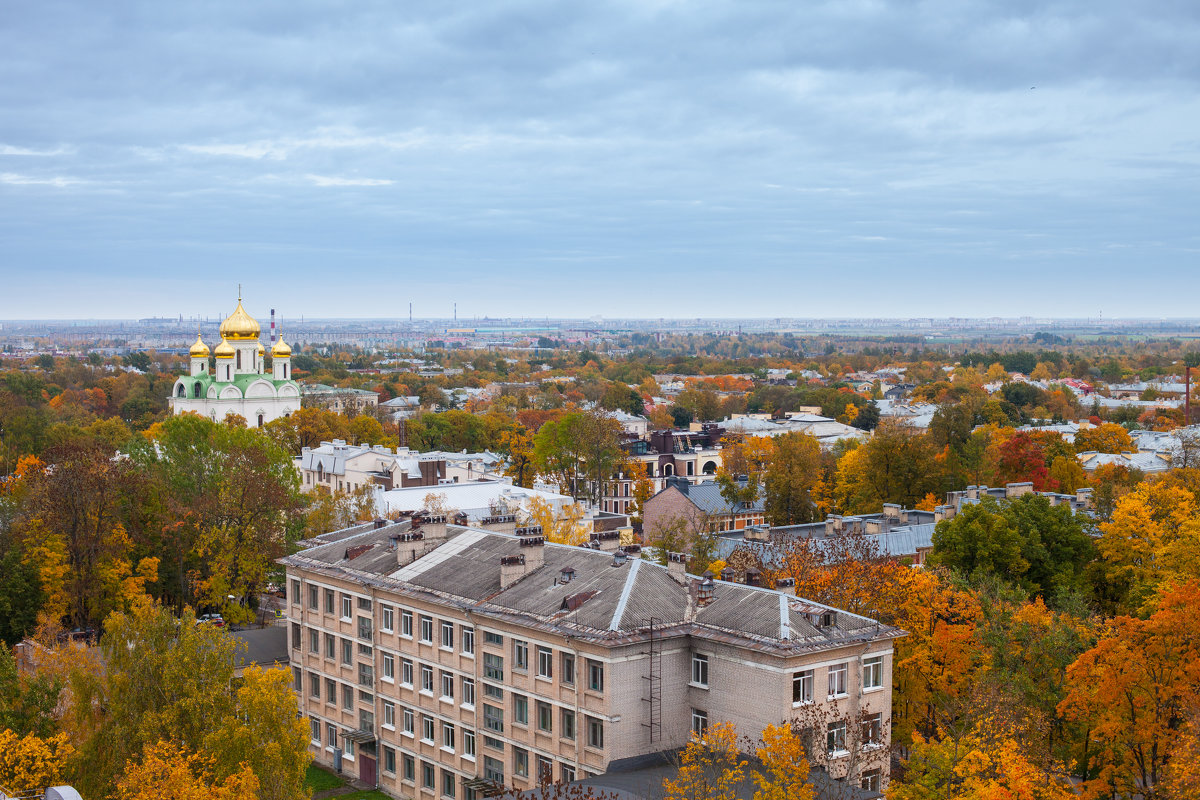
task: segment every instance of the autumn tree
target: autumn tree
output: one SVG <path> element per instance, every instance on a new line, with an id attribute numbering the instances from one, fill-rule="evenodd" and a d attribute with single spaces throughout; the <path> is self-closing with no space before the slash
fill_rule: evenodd
<path id="1" fill-rule="evenodd" d="M 1103 560 L 1099 566 L 1104 597 L 1121 608 L 1131 610 L 1138 609 L 1165 579 L 1185 581 L 1200 577 L 1200 509 L 1193 494 L 1186 489 L 1168 482 L 1140 484 L 1135 490 L 1116 501 L 1111 520 L 1100 525 L 1102 534 L 1096 545 Z"/>
<path id="2" fill-rule="evenodd" d="M 186 749 L 179 745 L 164 740 L 147 747 L 140 760 L 130 762 L 117 782 L 114 800 L 258 800 L 259 782 L 254 772 L 247 765 L 219 782 L 213 777 L 214 767 L 213 759 Z"/>
<path id="3" fill-rule="evenodd" d="M 1119 424 L 1111 423 L 1104 423 L 1094 427 L 1082 428 L 1075 434 L 1074 442 L 1077 452 L 1088 452 L 1092 451 L 1104 453 L 1136 452 L 1137 448 L 1134 444 L 1127 430 Z"/>
<path id="4" fill-rule="evenodd" d="M 64 784 L 74 750 L 66 735 L 62 734 L 44 738 L 31 734 L 20 736 L 10 730 L 0 728 L 0 786 L 17 796 L 39 796 L 44 788 Z"/>
<path id="5" fill-rule="evenodd" d="M 1035 491 L 1047 490 L 1048 474 L 1043 448 L 1026 432 L 1015 432 L 996 444 L 990 455 L 995 482 L 1001 485 L 1014 482 L 1031 482 Z"/>
<path id="6" fill-rule="evenodd" d="M 177 618 L 161 606 L 146 603 L 134 607 L 130 614 L 113 614 L 99 645 L 106 667 L 99 676 L 86 661 L 69 674 L 70 705 L 67 722 L 77 734 L 81 759 L 76 770 L 77 784 L 88 795 L 102 796 L 112 790 L 126 763 L 137 760 L 157 742 L 168 741 L 213 759 L 216 781 L 241 772 L 243 764 L 249 764 L 260 783 L 259 796 L 273 800 L 300 800 L 305 795 L 301 780 L 307 763 L 307 737 L 285 674 L 248 670 L 242 683 L 233 682 L 236 642 L 226 630 L 197 623 L 189 610 Z"/>
<path id="7" fill-rule="evenodd" d="M 738 785 L 744 780 L 747 762 L 739 752 L 736 732 L 732 723 L 725 722 L 711 725 L 702 737 L 694 735 L 681 754 L 678 772 L 674 779 L 664 779 L 662 786 L 663 800 L 736 800 Z"/>
<path id="8" fill-rule="evenodd" d="M 1193 582 L 1165 589 L 1158 596 L 1154 612 L 1146 619 L 1121 616 L 1112 620 L 1103 638 L 1068 668 L 1068 691 L 1058 710 L 1068 719 L 1088 727 L 1078 755 L 1079 773 L 1085 778 L 1082 787 L 1086 797 L 1144 798 L 1154 800 L 1163 796 L 1159 786 L 1166 776 L 1167 761 L 1182 732 L 1187 712 L 1195 706 L 1200 688 L 1200 622 L 1194 607 L 1200 582 Z"/>
<path id="9" fill-rule="evenodd" d="M 766 470 L 763 485 L 765 496 L 765 516 L 770 524 L 780 526 L 816 521 L 817 511 L 811 492 L 822 475 L 821 453 L 820 446 L 815 438 L 802 433 L 794 432 L 775 438 L 773 456 Z"/>
<path id="10" fill-rule="evenodd" d="M 580 545 L 587 541 L 589 532 L 588 527 L 583 521 L 583 508 L 581 504 L 573 502 L 565 505 L 560 509 L 540 497 L 534 496 L 529 501 L 528 507 L 522 514 L 522 525 L 540 527 L 547 541 L 561 544 Z"/>
<path id="11" fill-rule="evenodd" d="M 752 772 L 756 789 L 753 800 L 814 800 L 813 786 L 808 781 L 810 766 L 801 738 L 790 725 L 769 725 L 763 730 L 760 744 L 755 751 L 759 763 Z"/>

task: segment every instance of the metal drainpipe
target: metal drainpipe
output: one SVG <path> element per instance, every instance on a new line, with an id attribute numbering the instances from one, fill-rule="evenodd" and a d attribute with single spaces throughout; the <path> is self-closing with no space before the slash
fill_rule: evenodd
<path id="1" fill-rule="evenodd" d="M 474 632 L 474 643 L 475 649 L 472 660 L 474 667 L 472 674 L 474 685 L 475 696 L 473 704 L 474 710 L 473 727 L 476 739 L 475 767 L 477 779 L 482 773 L 481 763 L 482 757 L 479 753 L 481 747 L 480 736 L 480 709 L 481 703 L 479 696 L 481 689 L 481 667 L 482 655 L 479 649 L 482 639 L 480 629 L 469 608 L 464 608 L 463 611 L 465 616 L 470 623 Z M 511 689 L 506 680 L 505 685 L 511 696 Z"/>
<path id="2" fill-rule="evenodd" d="M 565 636 L 565 642 L 571 649 L 574 660 L 574 697 L 576 766 L 579 771 L 583 771 L 582 758 L 582 738 L 586 733 L 586 726 L 582 717 L 580 703 L 581 665 L 579 652 L 572 637 Z M 583 779 L 577 773 L 576 780 Z"/>

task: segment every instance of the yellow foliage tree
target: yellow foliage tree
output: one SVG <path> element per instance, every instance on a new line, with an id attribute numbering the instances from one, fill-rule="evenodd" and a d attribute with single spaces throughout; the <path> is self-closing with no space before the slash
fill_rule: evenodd
<path id="1" fill-rule="evenodd" d="M 179 745 L 164 740 L 146 749 L 140 762 L 132 761 L 127 764 L 123 775 L 118 779 L 115 800 L 256 800 L 259 796 L 259 781 L 249 766 L 244 766 L 237 772 L 220 781 L 214 780 L 212 759 L 190 751 Z"/>
<path id="2" fill-rule="evenodd" d="M 578 503 L 566 504 L 560 512 L 551 504 L 536 496 L 530 499 L 528 508 L 525 513 L 525 525 L 535 525 L 540 526 L 547 541 L 563 544 L 578 545 L 587 541 L 589 532 L 588 527 L 582 520 L 584 511 L 582 505 Z"/>
<path id="3" fill-rule="evenodd" d="M 45 739 L 32 735 L 20 737 L 10 730 L 0 730 L 0 786 L 15 794 L 34 793 L 51 786 L 63 783 L 67 762 L 75 752 L 64 733 Z"/>
<path id="4" fill-rule="evenodd" d="M 1109 586 L 1130 609 L 1137 609 L 1165 579 L 1182 580 L 1200 577 L 1200 509 L 1192 492 L 1179 486 L 1156 482 L 1140 484 L 1135 490 L 1117 500 L 1110 521 L 1101 525 L 1102 535 L 1097 544 L 1104 565 Z"/>
<path id="5" fill-rule="evenodd" d="M 681 764 L 675 780 L 663 779 L 663 800 L 736 800 L 738 784 L 744 779 L 747 762 L 742 758 L 738 750 L 736 732 L 732 723 L 717 723 L 710 727 L 703 738 L 694 735 L 681 754 Z"/>
<path id="6" fill-rule="evenodd" d="M 1133 452 L 1137 450 L 1127 430 L 1120 425 L 1113 423 L 1104 423 L 1096 427 L 1080 429 L 1075 435 L 1074 443 L 1077 453 L 1093 451 L 1104 453 L 1112 453 Z"/>
<path id="7" fill-rule="evenodd" d="M 808 782 L 810 767 L 802 742 L 791 726 L 785 725 L 780 726 L 768 725 L 762 733 L 762 746 L 755 751 L 763 766 L 763 771 L 756 771 L 753 777 L 757 787 L 754 796 L 754 800 L 812 800 L 814 796 L 813 786 Z"/>

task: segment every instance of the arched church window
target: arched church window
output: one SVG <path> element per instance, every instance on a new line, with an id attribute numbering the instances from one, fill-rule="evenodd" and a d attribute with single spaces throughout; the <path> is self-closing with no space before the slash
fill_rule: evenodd
<path id="1" fill-rule="evenodd" d="M 202 391 L 202 385 L 200 381 L 195 382 L 193 389 L 194 389 L 193 397 L 200 398 Z"/>
<path id="2" fill-rule="evenodd" d="M 184 386 L 181 382 L 177 389 L 176 396 L 180 398 L 186 398 L 186 391 Z"/>

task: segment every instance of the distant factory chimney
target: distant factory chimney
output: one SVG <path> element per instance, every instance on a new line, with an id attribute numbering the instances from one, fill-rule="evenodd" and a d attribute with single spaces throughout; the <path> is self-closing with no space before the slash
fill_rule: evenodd
<path id="1" fill-rule="evenodd" d="M 271 314 L 270 333 L 270 342 L 273 346 L 276 340 L 276 333 L 275 310 L 276 309 L 272 308 L 270 314 Z"/>
<path id="2" fill-rule="evenodd" d="M 410 301 L 409 306 L 409 319 L 410 325 L 412 322 L 412 304 Z"/>

